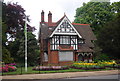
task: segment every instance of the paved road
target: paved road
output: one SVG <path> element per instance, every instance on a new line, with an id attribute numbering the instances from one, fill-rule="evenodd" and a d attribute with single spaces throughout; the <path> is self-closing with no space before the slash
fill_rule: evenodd
<path id="1" fill-rule="evenodd" d="M 103 75 L 98 76 L 97 74 L 97 76 L 95 75 L 93 76 L 88 76 L 80 77 L 68 78 L 65 79 L 120 79 L 120 75 L 107 75 L 101 76 Z"/>
<path id="2" fill-rule="evenodd" d="M 9 79 L 5 80 L 5 79 L 1 81 L 119 81 L 120 81 L 120 80 L 118 80 L 118 79 L 120 75 L 119 75 L 113 74 L 115 75 L 106 75 L 102 76 L 103 75 L 98 76 L 100 75 L 90 76 L 86 77 L 88 76 L 84 77 L 83 76 L 79 77 L 69 78 L 57 79 L 44 79 L 46 80 L 38 79 L 26 79 L 20 80 L 16 79 L 18 80 L 13 79 Z"/>
<path id="3" fill-rule="evenodd" d="M 23 81 L 47 81 L 45 80 L 50 81 L 57 81 L 55 80 L 60 81 L 73 81 L 77 80 L 81 81 L 85 80 L 86 81 L 94 81 L 94 80 L 90 80 L 90 78 L 93 79 L 95 77 L 97 79 L 102 79 L 102 77 L 107 78 L 105 79 L 110 79 L 112 76 L 112 79 L 118 79 L 118 75 L 116 75 L 120 72 L 117 70 L 108 70 L 104 71 L 90 71 L 86 72 L 88 71 L 84 72 L 71 72 L 59 73 L 55 73 L 41 74 L 30 74 L 18 75 L 14 75 L 0 76 L 3 80 L 1 81 L 20 81 L 18 80 Z M 117 81 L 115 80 L 107 80 L 110 81 Z M 76 79 L 74 78 L 71 77 L 76 77 Z M 84 80 L 79 80 L 79 79 L 83 79 Z M 85 76 L 89 76 L 89 77 L 85 77 Z M 108 75 L 109 75 L 111 76 L 106 76 Z M 47 80 L 50 79 L 52 80 Z M 101 80 L 96 80 L 99 81 Z M 103 76 L 104 74 L 105 76 Z M 104 81 L 103 79 L 102 81 Z M 71 79 L 68 79 L 69 78 Z"/>

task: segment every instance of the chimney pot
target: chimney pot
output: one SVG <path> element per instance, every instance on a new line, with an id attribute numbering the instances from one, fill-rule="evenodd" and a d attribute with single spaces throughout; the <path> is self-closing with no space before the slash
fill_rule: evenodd
<path id="1" fill-rule="evenodd" d="M 41 22 L 44 22 L 44 11 L 42 9 L 41 16 Z"/>
<path id="2" fill-rule="evenodd" d="M 48 19 L 48 26 L 51 26 L 52 22 L 52 14 L 49 10 Z"/>

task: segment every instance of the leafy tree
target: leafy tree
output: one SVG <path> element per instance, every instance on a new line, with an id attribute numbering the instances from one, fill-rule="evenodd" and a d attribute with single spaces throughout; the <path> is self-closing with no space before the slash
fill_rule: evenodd
<path id="1" fill-rule="evenodd" d="M 6 46 L 7 38 L 5 30 L 6 32 L 6 26 L 3 22 L 2 24 L 2 58 L 5 63 L 9 63 L 13 62 L 14 59 L 12 58 L 10 52 L 9 51 L 6 47 L 8 46 Z"/>
<path id="2" fill-rule="evenodd" d="M 10 63 L 13 59 L 14 58 L 14 62 L 19 62 L 24 61 L 24 44 L 25 46 L 24 42 L 25 38 L 24 40 L 24 29 L 25 21 L 26 17 L 27 17 L 27 21 L 30 22 L 29 16 L 27 16 L 26 16 L 24 8 L 21 7 L 23 6 L 16 4 L 18 3 L 11 3 L 5 4 L 7 3 L 2 2 L 2 23 L 3 21 L 5 25 L 2 28 L 3 34 L 2 39 L 3 37 L 2 45 L 3 43 L 3 62 L 4 60 L 7 64 L 8 60 Z M 29 39 L 28 44 L 29 42 L 28 47 L 28 61 L 33 63 L 37 59 L 37 55 L 39 54 L 38 50 L 37 41 L 35 38 L 35 35 L 31 34 L 33 33 L 28 33 L 28 41 Z M 28 24 L 27 25 L 27 30 L 28 32 L 32 32 L 36 29 Z M 7 61 L 5 60 L 8 59 Z M 12 56 L 13 58 L 11 58 Z M 12 40 L 13 39 L 15 40 Z"/>
<path id="3" fill-rule="evenodd" d="M 99 54 L 101 54 L 101 48 L 102 50 L 102 57 L 104 57 L 108 56 L 112 58 L 113 57 L 120 58 L 118 57 L 120 46 L 118 45 L 120 45 L 118 41 L 120 41 L 119 38 L 120 40 L 119 36 L 120 30 L 119 26 L 120 22 L 119 18 L 120 12 L 120 0 L 119 2 L 115 2 L 111 4 L 109 3 L 111 2 L 92 2 L 84 3 L 82 7 L 78 8 L 77 7 L 76 14 L 74 22 L 78 23 L 89 24 L 90 24 L 93 29 L 94 31 L 95 29 L 94 33 L 95 33 L 98 40 L 95 43 L 97 42 L 98 43 L 94 45 L 96 46 L 95 48 L 96 52 L 95 53 L 95 57 L 96 55 L 98 59 L 99 58 Z"/>
<path id="4" fill-rule="evenodd" d="M 120 31 L 120 15 L 118 12 L 119 15 L 112 21 L 107 23 L 100 31 L 98 37 L 98 45 L 102 48 L 102 52 L 105 53 L 106 53 L 112 57 L 113 58 L 120 58 L 120 57 L 118 57 L 120 53 L 119 48 L 120 50 L 120 35 L 119 37 Z"/>
<path id="5" fill-rule="evenodd" d="M 111 12 L 111 7 L 110 2 L 89 2 L 87 3 L 83 3 L 83 6 L 79 8 L 77 8 L 74 22 L 77 23 L 88 24 L 92 25 L 91 26 L 95 31 L 96 34 L 98 30 L 99 32 L 99 29 L 103 27 L 104 24 L 108 21 L 112 20 L 113 16 L 113 12 Z"/>
<path id="6" fill-rule="evenodd" d="M 27 39 L 28 37 L 27 42 L 27 48 L 28 46 L 27 50 L 28 62 L 29 65 L 35 65 L 37 62 L 39 55 L 39 50 L 38 52 L 39 48 L 37 45 L 37 41 L 35 37 L 35 35 L 30 32 L 28 32 L 27 35 L 28 36 Z M 18 57 L 17 61 L 23 63 L 24 63 L 25 59 L 24 61 L 25 53 L 25 40 L 23 36 L 21 39 L 19 39 L 20 44 L 19 49 L 17 52 L 17 54 L 16 54 Z M 22 59 L 22 60 L 21 61 L 21 59 Z"/>
<path id="7" fill-rule="evenodd" d="M 111 7 L 112 5 L 112 9 L 111 10 L 117 14 L 119 13 L 120 15 L 120 1 L 118 2 L 117 2 L 112 3 Z"/>
<path id="8" fill-rule="evenodd" d="M 12 63 L 14 59 L 12 58 L 9 51 L 4 47 L 2 47 L 2 61 L 5 63 Z"/>
<path id="9" fill-rule="evenodd" d="M 8 44 L 7 48 L 10 52 L 11 56 L 13 57 L 15 62 L 18 62 L 19 55 L 18 57 L 17 52 L 19 50 L 20 42 L 20 38 L 16 38 L 18 39 L 15 39 L 15 41 L 9 42 L 9 46 Z"/>
<path id="10" fill-rule="evenodd" d="M 26 17 L 27 17 L 27 21 L 30 22 L 29 18 L 30 17 L 26 16 L 25 11 L 21 6 L 21 5 L 16 4 L 18 3 L 12 3 L 14 4 L 10 3 L 7 4 L 3 2 L 2 5 L 2 18 L 3 20 L 2 21 L 7 25 L 7 29 L 6 33 L 9 34 L 9 38 L 18 38 L 22 36 L 20 34 L 22 33 L 19 33 L 24 31 L 24 26 Z M 28 23 L 27 26 L 28 31 L 33 31 L 36 29 L 33 27 L 31 27 Z"/>

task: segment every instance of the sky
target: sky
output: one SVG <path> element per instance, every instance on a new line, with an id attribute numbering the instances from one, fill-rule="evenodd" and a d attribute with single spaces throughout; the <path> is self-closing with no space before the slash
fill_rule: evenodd
<path id="1" fill-rule="evenodd" d="M 62 16 L 63 18 L 64 12 L 72 23 L 74 21 L 74 17 L 76 12 L 76 9 L 82 6 L 83 2 L 87 3 L 88 2 L 91 0 L 4 0 L 4 2 L 13 2 L 11 3 L 15 2 L 14 3 L 18 2 L 18 4 L 22 6 L 26 11 L 26 13 L 25 11 L 26 15 L 31 16 L 29 17 L 31 20 L 30 24 L 29 22 L 30 25 L 35 27 L 36 29 L 37 30 L 33 33 L 37 36 L 35 37 L 38 38 L 39 27 L 39 23 L 41 19 L 41 11 L 44 10 L 45 14 L 45 20 L 47 23 L 48 19 L 48 12 L 51 11 L 52 15 L 52 20 L 53 22 L 57 22 Z M 116 2 L 120 1 L 120 0 L 109 0 L 112 2 Z"/>

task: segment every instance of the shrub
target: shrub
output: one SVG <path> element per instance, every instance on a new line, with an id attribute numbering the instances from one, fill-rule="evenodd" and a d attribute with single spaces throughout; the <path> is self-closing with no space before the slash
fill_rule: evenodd
<path id="1" fill-rule="evenodd" d="M 109 61 L 110 59 L 110 57 L 106 54 L 103 53 L 99 55 L 94 58 L 95 63 L 96 62 L 101 61 Z"/>
<path id="2" fill-rule="evenodd" d="M 18 70 L 17 69 L 15 65 L 17 64 L 14 63 L 10 63 L 12 64 L 7 64 L 2 66 L 1 68 L 0 66 L 0 72 L 10 72 Z M 14 65 L 14 66 L 13 67 L 13 65 Z"/>

